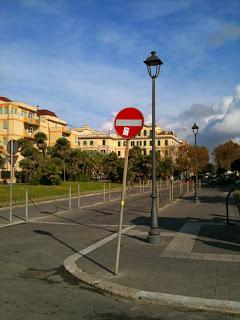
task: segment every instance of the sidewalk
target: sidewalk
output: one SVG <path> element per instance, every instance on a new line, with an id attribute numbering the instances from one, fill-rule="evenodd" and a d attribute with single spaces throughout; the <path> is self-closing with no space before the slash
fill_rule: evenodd
<path id="1" fill-rule="evenodd" d="M 229 226 L 225 224 L 225 202 L 226 192 L 210 188 L 201 190 L 199 196 L 201 204 L 195 204 L 192 197 L 184 198 L 165 208 L 159 213 L 160 239 L 160 245 L 151 245 L 146 242 L 147 234 L 149 227 L 149 219 L 145 217 L 134 218 L 125 230 L 122 241 L 119 272 L 117 276 L 113 274 L 116 250 L 116 233 L 111 236 L 68 258 L 64 262 L 65 268 L 81 280 L 111 294 L 116 294 L 129 299 L 140 299 L 146 302 L 156 302 L 190 308 L 213 310 L 223 312 L 240 314 L 240 224 Z M 232 205 L 230 212 L 232 218 L 238 220 L 239 215 L 236 207 Z"/>

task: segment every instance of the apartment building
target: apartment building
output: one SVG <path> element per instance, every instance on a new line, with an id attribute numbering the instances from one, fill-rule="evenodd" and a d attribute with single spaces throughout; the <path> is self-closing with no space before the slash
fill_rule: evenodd
<path id="1" fill-rule="evenodd" d="M 45 109 L 41 109 L 37 106 L 33 106 L 20 102 L 11 100 L 4 97 L 0 97 L 0 151 L 6 153 L 6 147 L 9 140 L 13 139 L 17 140 L 21 138 L 33 139 L 35 134 L 40 131 L 45 133 L 47 137 L 47 145 L 50 146 L 54 145 L 57 139 L 61 137 L 66 137 L 69 141 L 72 148 L 79 148 L 82 150 L 95 150 L 104 153 L 116 152 L 119 157 L 124 157 L 126 141 L 115 133 L 99 131 L 92 128 L 88 125 L 84 125 L 81 127 L 72 129 L 68 128 L 66 121 L 61 119 L 52 111 Z M 159 152 L 162 157 L 169 156 L 175 158 L 178 148 L 182 143 L 172 131 L 165 131 L 158 125 L 156 125 L 156 152 Z M 152 146 L 152 130 L 151 125 L 144 125 L 142 131 L 130 141 L 130 147 L 138 146 L 141 148 L 144 155 L 150 155 Z"/>
<path id="2" fill-rule="evenodd" d="M 47 137 L 47 144 L 51 146 L 55 144 L 56 140 L 61 137 L 69 138 L 72 147 L 77 147 L 77 137 L 76 139 L 77 132 L 71 131 L 67 126 L 66 121 L 61 119 L 53 112 L 46 109 L 41 109 L 37 106 L 33 106 L 17 101 L 12 101 L 9 99 L 4 97 L 0 97 L 0 149 L 4 152 L 6 151 L 6 147 L 9 140 L 13 139 L 17 140 L 21 138 L 33 139 L 35 134 L 40 131 L 45 133 Z"/>
<path id="3" fill-rule="evenodd" d="M 126 141 L 116 134 L 113 134 L 95 130 L 87 125 L 83 125 L 85 126 L 78 128 L 74 129 L 79 133 L 78 138 L 78 147 L 84 150 L 95 150 L 104 153 L 116 152 L 119 157 L 124 157 Z M 158 125 L 156 125 L 156 152 L 159 152 L 162 157 L 169 156 L 175 158 L 178 148 L 183 142 L 177 138 L 173 131 L 165 131 Z M 138 146 L 141 148 L 144 155 L 150 155 L 152 146 L 152 130 L 151 125 L 144 125 L 142 131 L 135 137 L 130 141 L 130 147 Z"/>

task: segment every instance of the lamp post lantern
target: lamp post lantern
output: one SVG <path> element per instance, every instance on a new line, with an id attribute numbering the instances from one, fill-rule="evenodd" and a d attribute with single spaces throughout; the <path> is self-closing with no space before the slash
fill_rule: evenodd
<path id="1" fill-rule="evenodd" d="M 197 149 L 197 140 L 196 138 L 198 131 L 199 128 L 195 122 L 194 125 L 192 127 L 193 132 L 195 139 L 195 185 L 194 183 L 195 189 L 195 197 L 194 201 L 195 203 L 199 203 L 198 194 L 197 196 L 198 182 L 198 166 Z"/>
<path id="2" fill-rule="evenodd" d="M 160 72 L 160 68 L 163 63 L 156 54 L 156 52 L 152 50 L 151 55 L 143 62 L 146 64 L 148 73 L 152 80 L 152 193 L 151 198 L 152 196 L 151 211 L 151 228 L 148 233 L 148 242 L 152 244 L 159 244 L 160 240 L 158 225 L 157 201 L 156 176 L 156 163 L 155 140 L 155 80 L 158 76 Z"/>

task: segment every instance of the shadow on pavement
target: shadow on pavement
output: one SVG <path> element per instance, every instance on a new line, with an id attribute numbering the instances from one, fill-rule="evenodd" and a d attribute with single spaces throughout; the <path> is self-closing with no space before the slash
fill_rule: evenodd
<path id="1" fill-rule="evenodd" d="M 56 237 L 51 233 L 47 231 L 43 230 L 33 230 L 33 232 L 44 236 L 48 236 L 57 241 L 63 245 L 70 249 L 75 253 L 78 253 L 80 255 L 78 250 L 77 250 L 65 242 L 60 239 Z M 114 274 L 112 270 L 109 269 L 103 265 L 99 263 L 93 259 L 85 255 L 81 255 L 81 256 L 89 261 L 90 261 L 103 269 L 113 274 Z"/>

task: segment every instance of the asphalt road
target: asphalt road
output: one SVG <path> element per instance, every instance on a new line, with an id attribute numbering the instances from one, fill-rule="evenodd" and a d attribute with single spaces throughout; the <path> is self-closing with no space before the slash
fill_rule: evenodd
<path id="1" fill-rule="evenodd" d="M 119 200 L 89 207 L 79 211 L 75 209 L 71 213 L 65 212 L 55 216 L 48 214 L 34 222 L 25 223 L 0 229 L 0 252 L 1 256 L 0 275 L 0 319 L 7 320 L 40 320 L 51 319 L 63 320 L 80 319 L 117 320 L 122 319 L 126 320 L 161 319 L 189 319 L 193 320 L 210 319 L 235 319 L 233 317 L 208 313 L 169 309 L 158 305 L 144 305 L 115 299 L 97 292 L 78 282 L 63 269 L 62 262 L 68 256 L 111 234 L 117 228 L 119 208 Z M 127 198 L 124 225 L 148 220 L 150 208 L 150 198 L 148 194 Z"/>

